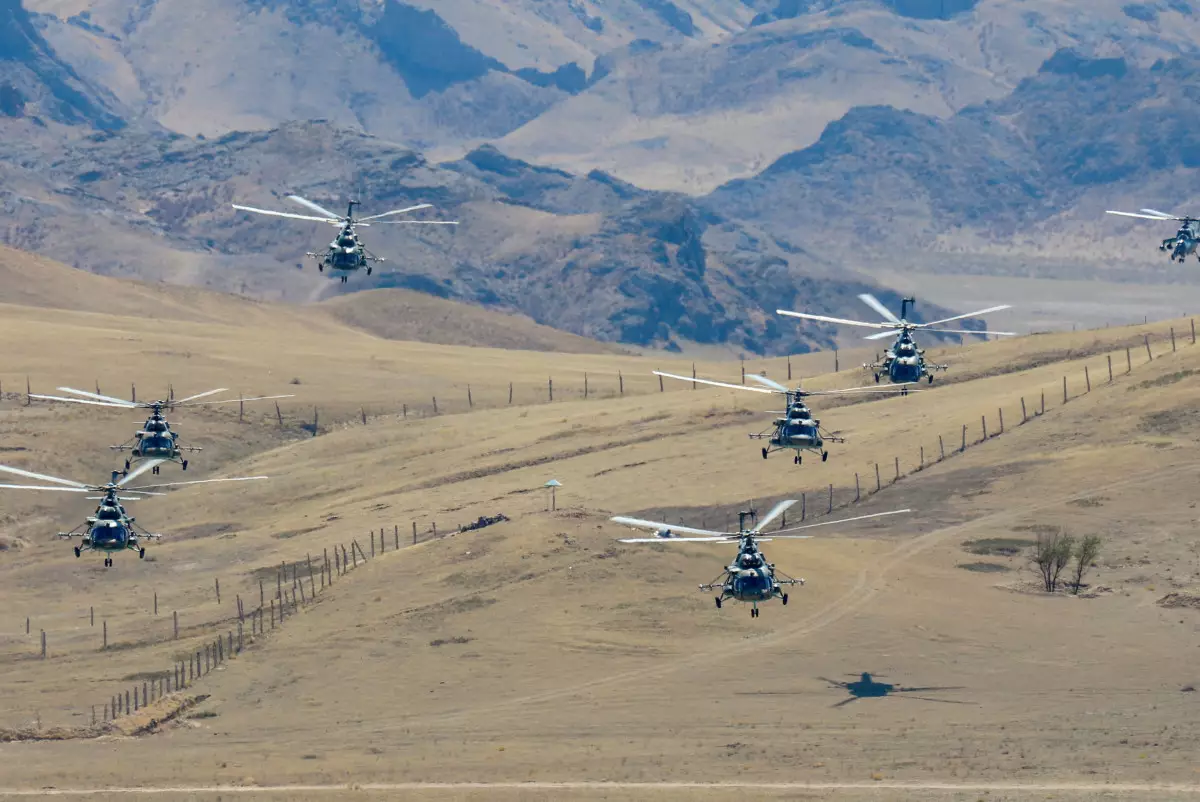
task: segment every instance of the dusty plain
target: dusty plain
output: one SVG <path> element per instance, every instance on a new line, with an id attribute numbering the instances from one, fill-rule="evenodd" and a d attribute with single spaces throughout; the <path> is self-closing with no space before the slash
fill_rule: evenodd
<path id="1" fill-rule="evenodd" d="M 270 481 L 172 491 L 170 497 L 136 502 L 138 521 L 167 537 L 105 570 L 96 554 L 78 560 L 52 534 L 83 519 L 86 500 L 1 490 L 0 727 L 9 739 L 38 732 L 87 733 L 93 708 L 236 626 L 236 597 L 256 607 L 262 578 L 273 587 L 277 568 L 383 532 L 387 548 L 188 691 L 207 698 L 154 733 L 0 742 L 0 796 L 124 799 L 138 790 L 165 798 L 360 799 L 1180 799 L 1200 796 L 1200 733 L 1196 728 L 1200 612 L 1156 603 L 1200 586 L 1195 487 L 1200 474 L 1200 356 L 1187 319 L 929 350 L 952 368 L 917 394 L 858 403 L 814 399 L 825 426 L 846 436 L 825 462 L 761 456 L 746 434 L 767 428 L 773 397 L 657 383 L 649 369 L 691 371 L 691 363 L 669 357 L 517 351 L 384 340 L 322 313 L 152 287 L 142 308 L 159 309 L 188 293 L 185 312 L 140 317 L 103 301 L 121 283 L 99 278 L 89 304 L 4 298 L 0 455 L 6 465 L 91 481 L 120 464 L 106 448 L 137 430 L 135 413 L 25 403 L 25 376 L 37 392 L 62 384 L 120 394 L 127 386 L 298 394 L 276 410 L 175 412 L 186 441 L 206 446 L 186 475 L 165 466 L 161 481 L 268 474 Z M 718 610 L 696 586 L 718 575 L 729 549 L 703 545 L 619 545 L 629 531 L 607 521 L 620 512 L 715 527 L 736 522 L 737 509 L 803 495 L 806 523 L 828 517 L 830 487 L 837 517 L 912 507 L 912 515 L 813 530 L 813 540 L 764 544 L 778 568 L 809 582 L 754 621 L 740 604 Z M 1031 539 L 1045 525 L 1104 537 L 1102 554 L 1082 597 L 1036 593 L 1025 557 L 971 554 L 966 544 L 989 538 Z M 827 353 L 792 359 L 811 387 L 848 387 L 865 379 L 843 352 L 843 371 L 830 373 Z M 826 680 L 849 681 L 866 671 L 883 682 L 942 690 L 854 700 Z M 466 391 L 477 394 L 404 418 L 399 403 Z M 502 511 L 512 521 L 433 540 L 429 535 Z M 737 362 L 696 365 L 699 373 L 740 382 Z M 785 379 L 785 359 L 746 364 Z M 553 513 L 541 485 L 551 478 L 563 483 Z M 547 377 L 571 392 L 543 398 Z M 319 434 L 299 428 L 320 408 Z"/>

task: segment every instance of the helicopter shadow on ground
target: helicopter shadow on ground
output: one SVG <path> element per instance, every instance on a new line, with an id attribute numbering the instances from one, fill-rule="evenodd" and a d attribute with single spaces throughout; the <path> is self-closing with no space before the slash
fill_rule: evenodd
<path id="1" fill-rule="evenodd" d="M 842 692 L 849 694 L 830 707 L 842 707 L 860 700 L 886 698 L 902 698 L 928 702 L 949 704 L 972 705 L 978 703 L 970 701 L 930 697 L 923 694 L 950 692 L 964 690 L 964 686 L 907 686 L 881 682 L 868 672 L 848 675 L 859 678 L 848 681 L 843 681 L 820 677 L 816 678 L 830 685 L 826 692 Z M 751 696 L 779 696 L 818 693 L 810 690 L 761 690 L 759 691 L 740 691 L 736 695 Z"/>

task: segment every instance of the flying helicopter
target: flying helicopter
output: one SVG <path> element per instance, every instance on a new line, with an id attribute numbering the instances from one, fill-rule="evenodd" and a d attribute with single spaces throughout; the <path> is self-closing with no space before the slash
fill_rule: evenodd
<path id="1" fill-rule="evenodd" d="M 145 549 L 140 542 L 147 539 L 161 539 L 161 535 L 138 530 L 134 518 L 128 516 L 122 503 L 121 492 L 125 492 L 124 501 L 139 500 L 148 495 L 167 495 L 156 491 L 163 488 L 222 482 L 265 480 L 266 476 L 213 479 L 132 487 L 126 487 L 127 483 L 153 468 L 156 460 L 149 460 L 123 476 L 115 470 L 107 485 L 89 485 L 71 480 L 0 465 L 1 472 L 49 483 L 49 486 L 0 484 L 0 489 L 7 489 L 85 493 L 101 492 L 100 503 L 94 514 L 86 519 L 85 523 L 69 532 L 59 532 L 58 537 L 66 539 L 81 537 L 81 545 L 74 548 L 75 556 L 80 557 L 83 551 L 100 551 L 105 553 L 104 567 L 113 566 L 112 554 L 133 550 L 144 560 Z"/>
<path id="2" fill-rule="evenodd" d="M 1175 235 L 1162 241 L 1159 246 L 1160 250 L 1165 252 L 1169 251 L 1171 260 L 1182 262 L 1190 255 L 1195 254 L 1200 262 L 1200 253 L 1197 253 L 1197 248 L 1200 243 L 1200 221 L 1196 218 L 1175 216 L 1153 209 L 1143 209 L 1138 213 L 1106 210 L 1107 214 L 1158 221 L 1173 221 L 1181 224 Z"/>
<path id="3" fill-rule="evenodd" d="M 727 533 L 619 516 L 610 519 L 614 522 L 637 528 L 656 530 L 656 537 L 619 539 L 623 543 L 737 543 L 738 554 L 718 578 L 698 587 L 703 591 L 720 590 L 714 604 L 719 610 L 728 599 L 752 604 L 751 617 L 759 617 L 758 604 L 778 598 L 785 607 L 790 596 L 783 590 L 784 586 L 803 585 L 806 580 L 789 577 L 767 561 L 757 543 L 780 539 L 812 539 L 810 535 L 788 534 L 797 531 L 911 512 L 907 509 L 810 524 L 781 530 L 762 536 L 762 530 L 798 501 L 784 500 L 775 505 L 765 517 L 748 530 L 745 525 L 747 518 L 757 518 L 753 511 L 739 511 L 739 532 Z M 677 537 L 677 532 L 696 536 L 692 537 Z"/>
<path id="4" fill-rule="evenodd" d="M 858 680 L 847 682 L 834 680 L 823 677 L 818 678 L 837 688 L 844 689 L 851 695 L 847 698 L 832 707 L 840 707 L 863 698 L 877 698 L 907 694 L 954 690 L 962 690 L 959 686 L 908 687 L 879 682 L 869 673 L 860 674 Z M 908 698 L 955 704 L 967 704 L 965 702 L 907 695 L 901 698 Z"/>
<path id="5" fill-rule="evenodd" d="M 1014 332 L 1000 332 L 934 328 L 943 324 L 1011 308 L 1011 305 L 1002 305 L 927 323 L 909 323 L 906 318 L 908 307 L 916 303 L 914 298 L 903 298 L 901 317 L 898 318 L 872 295 L 865 293 L 857 297 L 885 318 L 886 322 L 873 323 L 777 309 L 777 314 L 809 320 L 885 330 L 864 338 L 870 340 L 887 338 L 899 331 L 897 338 L 882 359 L 874 363 L 864 363 L 863 367 L 874 371 L 874 377 L 877 384 L 884 374 L 895 384 L 916 382 L 923 378 L 932 384 L 934 372 L 945 369 L 949 366 L 929 364 L 911 334 L 917 330 L 941 333 L 1007 336 L 1014 336 Z"/>
<path id="6" fill-rule="evenodd" d="M 303 215 L 232 204 L 234 209 L 265 215 L 327 223 L 339 227 L 339 233 L 323 253 L 310 252 L 305 255 L 316 259 L 319 272 L 327 268 L 339 275 L 342 284 L 347 282 L 349 273 L 359 269 L 365 269 L 368 276 L 372 274 L 372 263 L 387 261 L 368 251 L 359 238 L 355 228 L 378 224 L 417 225 L 459 225 L 457 221 L 400 220 L 383 222 L 382 218 L 432 208 L 432 204 L 425 203 L 361 218 L 354 217 L 354 207 L 362 204 L 355 200 L 349 200 L 347 213 L 342 217 L 298 195 L 288 195 L 288 199 L 315 212 L 321 216 Z"/>
<path id="7" fill-rule="evenodd" d="M 873 393 L 907 393 L 907 387 L 889 388 L 861 387 L 842 390 L 806 391 L 799 388 L 792 390 L 763 376 L 747 374 L 746 378 L 764 386 L 753 387 L 654 371 L 655 375 L 714 386 L 760 393 L 784 395 L 787 408 L 783 413 L 784 417 L 777 418 L 769 430 L 748 435 L 751 439 L 766 440 L 768 444 L 761 451 L 763 459 L 767 459 L 770 453 L 785 450 L 795 450 L 794 464 L 801 465 L 803 452 L 809 451 L 820 455 L 823 462 L 829 458 L 824 443 L 844 443 L 844 439 L 823 428 L 802 399 L 813 395 L 844 395 L 868 392 Z"/>
<path id="8" fill-rule="evenodd" d="M 171 429 L 163 413 L 164 408 L 185 407 L 267 400 L 294 397 L 292 394 L 246 398 L 203 401 L 198 400 L 228 390 L 219 388 L 178 400 L 160 400 L 144 402 L 137 402 L 66 387 L 57 387 L 59 391 L 77 395 L 83 398 L 72 398 L 35 394 L 28 396 L 35 399 L 130 409 L 146 408 L 151 410 L 151 415 L 133 438 L 120 445 L 110 446 L 112 450 L 131 451 L 130 458 L 125 461 L 125 470 L 129 471 L 134 463 L 147 459 L 157 460 L 152 473 L 157 475 L 163 462 L 177 462 L 186 472 L 189 462 L 182 454 L 202 451 L 200 447 L 180 446 L 177 441 L 180 432 Z"/>

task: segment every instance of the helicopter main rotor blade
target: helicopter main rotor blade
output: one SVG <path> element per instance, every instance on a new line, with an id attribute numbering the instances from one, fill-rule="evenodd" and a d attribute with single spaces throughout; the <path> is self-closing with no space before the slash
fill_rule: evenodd
<path id="1" fill-rule="evenodd" d="M 288 195 L 287 198 L 294 202 L 329 218 L 339 218 L 339 215 L 324 208 L 315 203 L 297 195 Z"/>
<path id="2" fill-rule="evenodd" d="M 924 331 L 939 333 L 957 334 L 964 335 L 982 335 L 1011 336 L 1017 336 L 1017 333 L 1011 332 L 1003 332 L 979 330 L 953 329 L 924 329 Z"/>
<path id="3" fill-rule="evenodd" d="M 1161 221 L 1182 221 L 1186 219 L 1160 213 L 1155 215 L 1134 213 L 1110 210 L 1105 212 L 1109 214 L 1134 218 Z"/>
<path id="4" fill-rule="evenodd" d="M 1178 217 L 1175 215 L 1170 214 L 1165 211 L 1160 211 L 1157 209 L 1141 209 L 1142 213 L 1149 215 L 1157 215 L 1161 217 L 1165 220 L 1187 220 L 1187 217 Z"/>
<path id="5" fill-rule="evenodd" d="M 898 392 L 901 388 L 910 384 L 916 384 L 916 382 L 908 382 L 901 384 L 897 384 L 886 387 L 872 386 L 868 386 L 835 390 L 813 391 L 807 395 L 834 395 L 860 393 L 893 393 Z"/>
<path id="6" fill-rule="evenodd" d="M 915 325 L 915 328 L 927 329 L 934 326 L 945 323 L 981 315 L 1012 308 L 1011 305 L 1000 305 L 980 310 L 970 313 L 962 314 L 948 318 Z"/>
<path id="7" fill-rule="evenodd" d="M 776 313 L 782 315 L 821 322 L 872 328 L 894 330 L 898 328 L 897 324 L 889 323 L 873 323 L 798 312 L 786 310 L 777 309 Z"/>
<path id="8" fill-rule="evenodd" d="M 253 477 L 243 477 L 212 479 L 183 482 L 170 483 L 141 486 L 127 489 L 137 492 L 142 492 L 146 490 L 167 487 L 173 487 L 202 484 L 210 483 L 233 482 L 237 482 L 259 480 L 265 480 L 270 477 L 265 476 L 257 476 Z"/>
<path id="9" fill-rule="evenodd" d="M 359 219 L 359 221 L 369 221 L 378 220 L 390 216 L 408 213 L 415 211 L 433 207 L 433 205 L 428 203 L 424 203 L 409 207 L 393 210 L 383 213 L 365 217 Z"/>
<path id="10" fill-rule="evenodd" d="M 787 387 L 764 376 L 752 374 L 747 374 L 747 378 L 757 382 L 765 386 L 782 393 L 786 393 L 790 392 Z"/>
<path id="11" fill-rule="evenodd" d="M 897 336 L 896 330 L 891 330 L 868 335 L 863 338 L 867 340 L 877 340 Z"/>
<path id="12" fill-rule="evenodd" d="M 795 527 L 782 530 L 778 533 L 771 533 L 771 537 L 778 537 L 785 533 L 826 526 L 842 524 L 912 512 L 911 509 L 898 510 L 855 517 L 831 521 L 822 522 Z"/>
<path id="13" fill-rule="evenodd" d="M 336 225 L 341 225 L 342 219 L 335 216 L 327 217 L 320 217 L 268 210 L 234 204 L 230 204 L 236 209 L 261 214 L 286 218 L 329 223 Z"/>
<path id="14" fill-rule="evenodd" d="M 28 397 L 38 399 L 72 403 L 76 403 L 114 408 L 121 408 L 125 409 L 136 408 L 136 405 L 128 403 L 115 403 L 81 399 L 68 398 L 36 394 L 30 394 Z"/>
<path id="15" fill-rule="evenodd" d="M 168 461 L 163 459 L 149 459 L 140 463 L 131 471 L 125 474 L 120 480 L 115 483 L 117 487 L 123 487 L 128 482 Z"/>
<path id="16" fill-rule="evenodd" d="M 53 476 L 45 475 L 32 472 L 7 466 L 0 465 L 0 472 L 57 484 L 69 486 L 78 489 L 82 489 L 88 486 L 76 481 Z"/>
<path id="17" fill-rule="evenodd" d="M 762 520 L 757 523 L 750 531 L 754 533 L 758 533 L 797 502 L 796 500 L 784 500 L 775 505 Z"/>
<path id="18" fill-rule="evenodd" d="M 294 393 L 293 394 L 281 395 L 257 397 L 230 399 L 201 402 L 192 404 L 188 404 L 188 406 L 193 406 L 219 404 L 230 403 L 245 402 L 286 398 L 295 397 Z"/>
<path id="19" fill-rule="evenodd" d="M 385 224 L 408 225 L 451 225 L 455 226 L 460 225 L 460 221 L 428 221 L 404 220 L 402 221 L 377 221 L 374 223 L 367 223 L 361 225 L 380 225 Z"/>
<path id="20" fill-rule="evenodd" d="M 761 393 L 776 394 L 780 391 L 734 384 L 678 375 L 653 370 L 653 374 L 683 381 L 695 382 L 708 385 Z"/>
<path id="21" fill-rule="evenodd" d="M 621 516 L 610 518 L 611 521 L 625 525 L 639 528 L 676 531 L 699 535 L 713 536 L 718 538 L 734 536 L 730 533 L 726 533 L 671 524 Z M 675 538 L 657 538 L 654 540 L 666 540 Z"/>
<path id="22" fill-rule="evenodd" d="M 40 490 L 67 492 L 94 492 L 90 489 L 85 487 L 58 487 L 32 486 L 8 484 L 0 484 L 0 488 L 5 489 Z"/>
<path id="23" fill-rule="evenodd" d="M 868 293 L 858 294 L 858 298 L 864 302 L 888 321 L 897 324 L 901 323 L 900 319 L 898 318 L 874 296 Z"/>
<path id="24" fill-rule="evenodd" d="M 106 402 L 131 408 L 136 408 L 138 404 L 130 400 L 113 397 L 108 396 L 67 387 L 56 387 L 59 391 L 81 396 L 87 398 Z"/>
<path id="25" fill-rule="evenodd" d="M 213 390 L 187 397 L 174 402 L 172 403 L 175 405 L 181 404 L 218 393 L 226 391 L 229 388 L 219 388 Z"/>
<path id="26" fill-rule="evenodd" d="M 737 543 L 737 537 L 690 537 L 678 538 L 672 537 L 670 538 L 636 538 L 618 539 L 622 543 L 666 543 L 689 542 L 716 543 Z"/>

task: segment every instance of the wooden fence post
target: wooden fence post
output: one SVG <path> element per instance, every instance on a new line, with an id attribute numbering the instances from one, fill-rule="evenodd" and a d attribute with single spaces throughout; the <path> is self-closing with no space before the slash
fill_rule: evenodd
<path id="1" fill-rule="evenodd" d="M 981 415 L 981 423 L 982 437 L 981 442 L 986 441 L 988 437 L 986 425 L 986 417 Z"/>
<path id="2" fill-rule="evenodd" d="M 1022 424 L 1027 423 L 1026 403 L 1024 397 L 1021 398 L 1022 420 Z"/>
<path id="3" fill-rule="evenodd" d="M 1176 352 L 1176 345 L 1175 334 L 1172 326 L 1170 329 L 1170 336 L 1172 348 L 1172 352 Z"/>
<path id="4" fill-rule="evenodd" d="M 660 387 L 660 393 L 665 391 L 664 390 L 663 377 L 660 375 L 658 378 L 659 383 Z"/>
<path id="5" fill-rule="evenodd" d="M 274 630 L 275 628 L 275 600 L 273 597 L 270 601 L 270 615 L 271 629 Z"/>
<path id="6" fill-rule="evenodd" d="M 412 540 L 413 544 L 417 543 L 418 534 L 417 529 L 417 524 L 414 520 L 412 523 Z"/>
<path id="7" fill-rule="evenodd" d="M 838 348 L 836 347 L 832 350 L 834 350 L 835 363 L 834 370 L 835 373 L 840 371 L 839 352 Z"/>
<path id="8" fill-rule="evenodd" d="M 398 525 L 394 525 L 394 546 L 397 551 L 399 548 Z"/>
<path id="9" fill-rule="evenodd" d="M 833 505 L 833 486 L 831 483 L 829 486 L 828 504 L 828 508 L 827 513 L 831 513 Z"/>
<path id="10" fill-rule="evenodd" d="M 365 411 L 365 406 L 360 406 L 360 415 L 361 421 L 364 426 L 367 424 L 367 417 Z M 469 395 L 469 389 L 468 392 Z"/>
<path id="11" fill-rule="evenodd" d="M 1045 392 L 1044 389 L 1041 393 L 1041 403 L 1040 414 L 1044 415 L 1045 411 Z"/>
<path id="12" fill-rule="evenodd" d="M 553 394 L 553 383 L 552 377 L 548 379 L 548 397 L 550 402 L 554 401 Z"/>
<path id="13" fill-rule="evenodd" d="M 514 383 L 510 382 L 508 394 L 508 404 L 511 405 L 513 401 L 513 384 Z"/>
<path id="14" fill-rule="evenodd" d="M 371 542 L 371 557 L 374 558 L 376 553 L 375 548 L 375 539 L 374 530 L 372 529 L 370 534 Z M 366 559 L 366 555 L 364 553 L 364 559 Z"/>
<path id="15" fill-rule="evenodd" d="M 855 485 L 856 489 L 855 502 L 859 501 L 861 496 L 859 475 L 856 471 L 855 476 Z"/>
<path id="16" fill-rule="evenodd" d="M 1087 365 L 1084 366 L 1085 372 L 1085 382 L 1086 388 L 1085 392 L 1089 393 L 1091 392 L 1090 377 L 1089 371 Z"/>
<path id="17" fill-rule="evenodd" d="M 220 603 L 220 595 L 219 578 L 214 578 L 216 600 L 219 605 Z"/>
<path id="18" fill-rule="evenodd" d="M 893 481 L 897 481 L 900 477 L 900 473 L 898 456 L 894 457 L 895 473 L 895 477 Z"/>
<path id="19" fill-rule="evenodd" d="M 964 424 L 962 428 L 962 441 L 960 449 L 960 452 L 965 451 L 966 445 L 967 426 Z"/>
<path id="20" fill-rule="evenodd" d="M 1190 319 L 1191 335 L 1191 343 L 1195 345 L 1196 341 L 1195 324 L 1194 319 Z"/>
<path id="21" fill-rule="evenodd" d="M 999 431 L 1002 435 L 1004 431 L 1003 412 L 1002 408 L 1000 408 L 998 409 Z"/>
<path id="22" fill-rule="evenodd" d="M 314 406 L 313 432 L 313 436 L 316 437 L 319 432 L 319 413 L 318 409 Z"/>
<path id="23" fill-rule="evenodd" d="M 90 620 L 89 626 L 94 627 L 94 606 L 89 606 L 89 622 Z"/>
<path id="24" fill-rule="evenodd" d="M 1068 401 L 1068 397 L 1067 378 L 1065 375 L 1062 377 L 1063 391 L 1063 402 L 1065 405 Z"/>
<path id="25" fill-rule="evenodd" d="M 587 399 L 589 396 L 589 386 L 588 375 L 585 371 L 584 380 L 584 399 Z"/>
<path id="26" fill-rule="evenodd" d="M 173 623 L 174 639 L 178 640 L 179 636 L 179 631 L 178 612 L 173 610 Z"/>
<path id="27" fill-rule="evenodd" d="M 619 383 L 619 394 L 623 397 L 623 375 L 620 370 L 618 375 Z"/>
<path id="28" fill-rule="evenodd" d="M 792 380 L 792 366 L 790 355 L 790 353 L 787 357 L 787 378 L 790 383 Z"/>
<path id="29" fill-rule="evenodd" d="M 880 471 L 878 463 L 875 463 L 876 483 L 876 490 L 878 493 L 881 489 L 881 480 Z"/>
<path id="30" fill-rule="evenodd" d="M 107 640 L 107 623 L 106 619 L 102 621 L 102 649 L 106 650 L 108 645 Z"/>
<path id="31" fill-rule="evenodd" d="M 158 604 L 157 593 L 158 592 L 154 591 L 153 598 L 153 603 L 154 615 L 157 616 L 158 614 Z"/>
<path id="32" fill-rule="evenodd" d="M 281 411 L 278 403 L 276 400 L 275 405 L 277 415 L 277 419 L 279 428 L 283 428 L 283 423 Z"/>
<path id="33" fill-rule="evenodd" d="M 939 448 L 940 460 L 945 460 L 945 455 L 943 437 L 939 434 Z"/>
<path id="34" fill-rule="evenodd" d="M 1126 349 L 1127 361 L 1127 374 L 1131 372 L 1131 350 L 1127 345 Z"/>
<path id="35" fill-rule="evenodd" d="M 1111 354 L 1107 355 L 1108 378 L 1108 382 L 1111 384 L 1113 380 L 1112 361 Z"/>
<path id="36" fill-rule="evenodd" d="M 923 470 L 925 460 L 924 459 L 924 450 L 923 445 L 920 448 L 920 453 L 919 466 L 918 470 Z"/>
<path id="37" fill-rule="evenodd" d="M 471 388 L 469 384 L 467 386 L 467 391 L 469 408 L 473 408 L 473 400 Z"/>
<path id="38" fill-rule="evenodd" d="M 802 492 L 801 497 L 801 502 L 802 506 L 801 513 L 801 521 L 803 522 L 806 518 L 806 494 Z"/>
<path id="39" fill-rule="evenodd" d="M 435 416 L 439 414 L 436 396 L 432 396 L 433 413 Z"/>
<path id="40" fill-rule="evenodd" d="M 1144 342 L 1145 346 L 1148 356 L 1148 361 L 1152 361 L 1153 357 L 1149 344 L 1148 339 L 1148 334 L 1144 334 Z"/>

